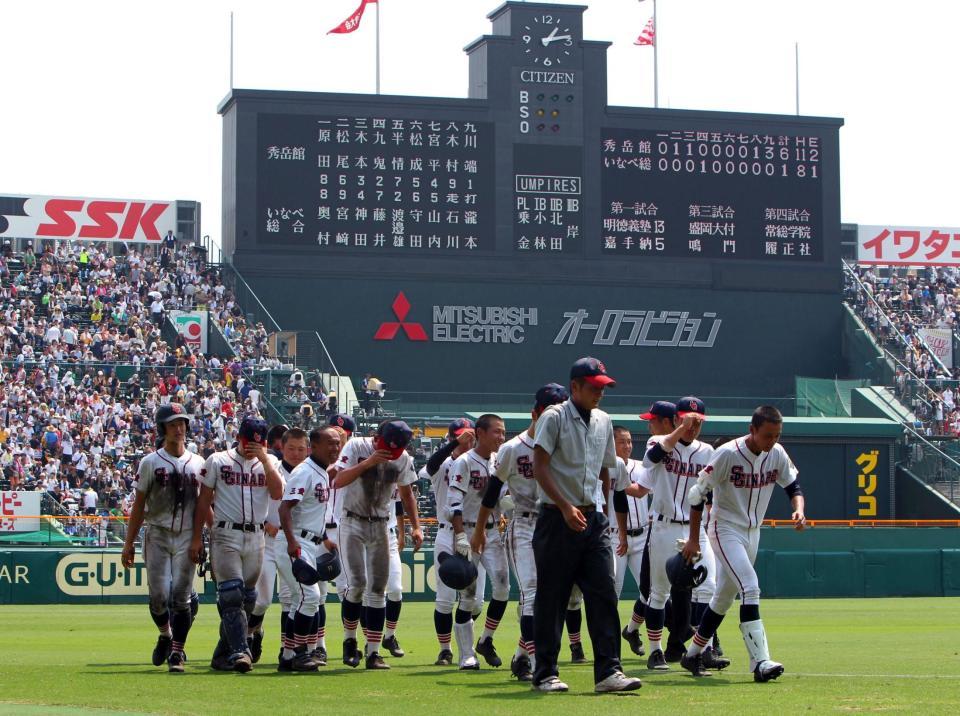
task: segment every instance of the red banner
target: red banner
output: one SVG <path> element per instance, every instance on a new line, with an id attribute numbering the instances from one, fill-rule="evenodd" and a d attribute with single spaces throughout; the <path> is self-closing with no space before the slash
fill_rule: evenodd
<path id="1" fill-rule="evenodd" d="M 877 226 L 859 225 L 858 229 L 857 248 L 857 262 L 861 264 L 923 266 L 928 265 L 960 265 L 960 228 L 901 226 Z"/>
<path id="2" fill-rule="evenodd" d="M 651 46 L 655 45 L 655 30 L 653 17 L 652 16 L 638 37 L 634 44 L 644 46 Z"/>
<path id="3" fill-rule="evenodd" d="M 362 0 L 358 9 L 339 25 L 326 34 L 341 34 L 350 33 L 356 30 L 359 26 L 365 9 L 368 4 L 376 3 L 378 0 Z"/>

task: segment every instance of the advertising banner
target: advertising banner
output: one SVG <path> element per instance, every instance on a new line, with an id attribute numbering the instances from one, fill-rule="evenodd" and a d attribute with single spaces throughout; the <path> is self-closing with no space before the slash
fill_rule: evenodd
<path id="1" fill-rule="evenodd" d="M 4 533 L 15 532 L 32 532 L 40 529 L 41 492 L 31 491 L 26 492 L 18 491 L 2 491 L 0 495 L 0 532 Z"/>
<path id="2" fill-rule="evenodd" d="M 208 353 L 208 313 L 204 311 L 171 311 L 170 316 L 179 334 L 183 335 L 190 347 L 204 353 Z"/>
<path id="3" fill-rule="evenodd" d="M 930 266 L 960 265 L 960 228 L 902 226 L 884 225 L 859 225 L 857 239 L 857 262 L 863 264 L 886 265 Z"/>
<path id="4" fill-rule="evenodd" d="M 163 201 L 132 199 L 105 199 L 49 196 L 16 196 L 2 195 L 0 199 L 0 238 L 57 239 L 103 241 L 123 241 L 139 243 L 160 243 L 168 231 L 177 232 L 175 201 Z"/>

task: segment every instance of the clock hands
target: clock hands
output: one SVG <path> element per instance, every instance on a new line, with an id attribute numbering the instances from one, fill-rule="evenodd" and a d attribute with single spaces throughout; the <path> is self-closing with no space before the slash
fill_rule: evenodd
<path id="1" fill-rule="evenodd" d="M 541 42 L 544 47 L 548 46 L 553 42 L 562 40 L 571 41 L 572 37 L 568 34 L 562 35 L 557 35 L 558 31 L 558 27 L 554 27 L 550 34 L 543 38 L 541 38 Z"/>

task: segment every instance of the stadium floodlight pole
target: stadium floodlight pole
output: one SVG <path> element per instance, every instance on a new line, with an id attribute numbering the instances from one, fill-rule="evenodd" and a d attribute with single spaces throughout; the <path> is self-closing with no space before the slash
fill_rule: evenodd
<path id="1" fill-rule="evenodd" d="M 651 0 L 653 13 L 653 25 L 654 35 L 652 44 L 653 46 L 653 65 L 654 87 L 654 102 L 655 108 L 659 108 L 658 91 L 658 56 L 659 34 L 659 29 L 657 21 L 657 0 Z M 638 0 L 642 4 L 646 0 Z"/>
<path id="2" fill-rule="evenodd" d="M 229 85 L 231 92 L 234 87 L 234 14 L 232 10 L 230 13 L 230 32 L 229 55 Z"/>

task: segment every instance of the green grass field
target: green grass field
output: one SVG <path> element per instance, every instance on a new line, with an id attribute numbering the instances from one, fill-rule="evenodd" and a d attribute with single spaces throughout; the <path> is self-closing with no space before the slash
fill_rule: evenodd
<path id="1" fill-rule="evenodd" d="M 203 604 L 186 649 L 190 658 L 185 675 L 172 675 L 149 664 L 156 633 L 144 606 L 3 606 L 0 615 L 0 714 L 146 713 L 259 715 L 315 712 L 451 714 L 538 714 L 570 709 L 607 714 L 708 709 L 710 713 L 759 713 L 908 711 L 918 713 L 956 713 L 960 707 L 960 664 L 957 621 L 960 599 L 923 599 L 769 600 L 762 605 L 773 657 L 785 664 L 787 673 L 776 682 L 755 685 L 746 670 L 747 656 L 733 615 L 719 632 L 733 667 L 709 679 L 694 680 L 676 666 L 670 673 L 651 675 L 642 661 L 626 651 L 624 670 L 645 680 L 641 691 L 623 695 L 593 695 L 591 666 L 569 666 L 566 645 L 561 654 L 561 677 L 571 685 L 569 694 L 543 695 L 511 679 L 507 666 L 468 673 L 432 665 L 437 650 L 432 623 L 432 603 L 408 603 L 404 608 L 398 634 L 408 656 L 391 660 L 391 672 L 354 671 L 340 664 L 339 606 L 331 604 L 328 646 L 333 661 L 318 674 L 277 674 L 276 669 L 278 607 L 268 612 L 264 658 L 251 674 L 217 673 L 207 668 L 214 643 L 216 611 L 212 605 Z M 507 663 L 518 633 L 511 606 L 496 639 L 500 653 Z M 623 602 L 620 614 L 629 615 L 629 603 Z"/>

